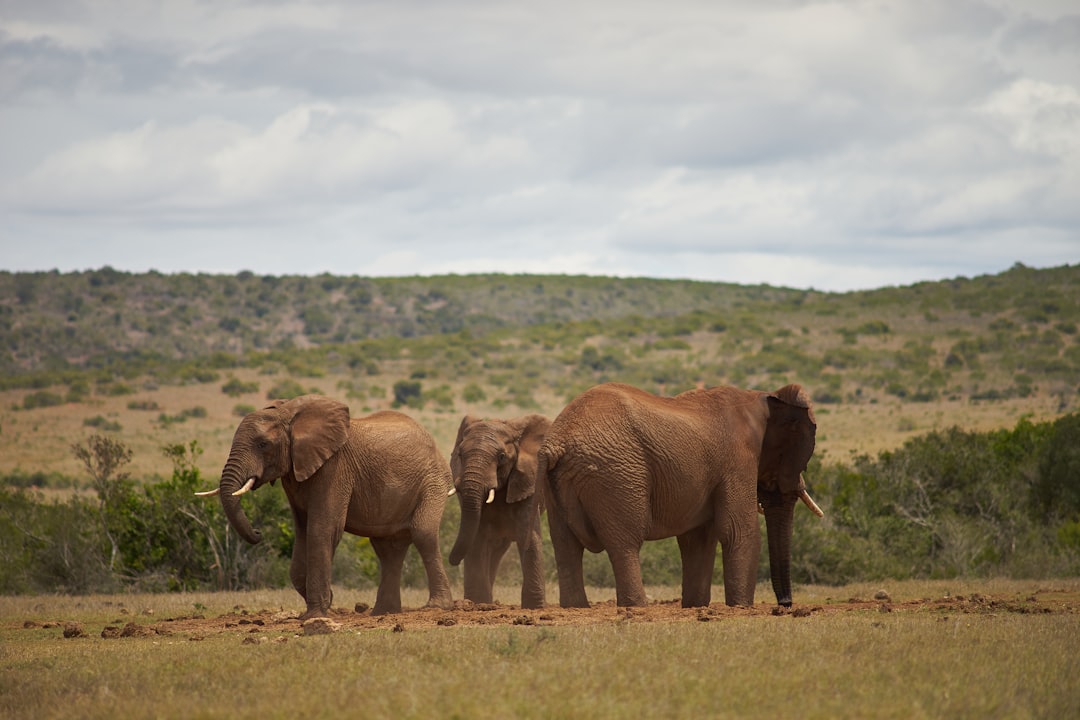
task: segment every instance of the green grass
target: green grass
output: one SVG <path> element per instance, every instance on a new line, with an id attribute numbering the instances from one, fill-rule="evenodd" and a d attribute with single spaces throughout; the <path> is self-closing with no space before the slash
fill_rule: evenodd
<path id="1" fill-rule="evenodd" d="M 209 617 L 235 607 L 292 607 L 296 601 L 281 590 L 251 593 L 71 598 L 0 598 L 0 716 L 14 718 L 178 717 L 551 718 L 706 717 L 897 718 L 1076 717 L 1080 709 L 1080 656 L 1074 651 L 1080 625 L 1072 614 L 957 613 L 932 611 L 815 613 L 808 617 L 724 617 L 711 622 L 615 622 L 584 626 L 461 626 L 393 632 L 381 629 L 306 638 L 282 631 L 283 642 L 243 644 L 239 634 L 219 634 L 195 642 L 182 634 L 142 639 L 61 638 L 59 629 L 23 629 L 23 619 L 49 617 L 85 621 L 88 629 L 153 608 L 157 618 L 199 607 Z M 903 583 L 889 588 L 895 600 L 962 592 L 1019 591 L 1023 583 Z M 806 603 L 870 595 L 873 586 L 796 589 Z M 1053 581 L 1076 592 L 1076 581 Z"/>

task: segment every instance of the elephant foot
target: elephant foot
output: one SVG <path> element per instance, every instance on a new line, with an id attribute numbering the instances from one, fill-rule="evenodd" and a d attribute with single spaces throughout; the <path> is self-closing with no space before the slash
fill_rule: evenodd
<path id="1" fill-rule="evenodd" d="M 309 608 L 298 617 L 301 622 L 314 618 L 326 618 L 330 616 L 329 608 Z"/>
<path id="2" fill-rule="evenodd" d="M 448 610 L 453 608 L 453 602 L 452 597 L 447 596 L 445 597 L 430 597 L 425 607 Z"/>

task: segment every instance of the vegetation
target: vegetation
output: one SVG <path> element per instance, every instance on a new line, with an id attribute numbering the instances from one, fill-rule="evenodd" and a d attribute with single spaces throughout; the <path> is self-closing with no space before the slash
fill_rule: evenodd
<path id="1" fill-rule="evenodd" d="M 237 418 L 275 398 L 326 391 L 350 403 L 355 415 L 393 406 L 420 419 L 448 454 L 461 413 L 508 416 L 536 410 L 554 417 L 566 401 L 593 384 L 614 379 L 667 395 L 698 385 L 727 384 L 768 389 L 799 381 L 813 393 L 819 420 L 819 451 L 807 478 L 827 514 L 824 522 L 799 513 L 794 563 L 801 580 L 836 583 L 875 577 L 1046 576 L 1076 573 L 1080 544 L 1080 510 L 1075 489 L 1080 366 L 1080 266 L 1036 271 L 1019 265 L 998 275 L 846 294 L 683 281 L 495 275 L 429 278 L 283 277 L 129 274 L 107 269 L 83 273 L 0 273 L 0 592 L 231 588 L 286 584 L 291 527 L 284 496 L 272 489 L 254 494 L 249 514 L 269 532 L 268 542 L 248 549 L 227 532 L 217 502 L 194 502 L 190 492 L 217 483 L 201 464 L 204 449 L 215 469 L 225 457 Z M 346 538 L 334 577 L 350 586 L 369 584 L 377 569 L 366 540 Z M 673 541 L 647 544 L 642 563 L 651 582 L 676 582 L 679 564 Z M 113 441 L 131 455 L 104 480 L 71 446 L 94 453 L 95 436 Z M 612 582 L 606 557 L 587 556 L 588 581 L 601 586 Z M 443 532 L 452 539 L 458 510 L 450 501 Z"/>
<path id="2" fill-rule="evenodd" d="M 852 463 L 814 463 L 811 491 L 826 513 L 824 520 L 797 512 L 792 579 L 805 583 L 841 584 L 870 579 L 1075 576 L 1080 573 L 1080 494 L 1074 481 L 1080 474 L 1080 413 L 1049 422 L 1020 421 L 1014 429 L 975 433 L 954 428 L 917 437 L 899 449 L 855 458 Z M 124 588 L 139 590 L 245 589 L 288 586 L 287 566 L 292 546 L 292 519 L 283 494 L 270 489 L 250 495 L 252 521 L 264 531 L 264 543 L 251 547 L 240 541 L 225 521 L 218 501 L 193 498 L 195 491 L 211 486 L 194 464 L 202 451 L 197 442 L 163 448 L 175 468 L 169 481 L 136 485 L 123 470 L 131 451 L 110 437 L 94 435 L 72 449 L 91 477 L 92 497 L 74 496 L 63 502 L 46 503 L 20 490 L 0 490 L 0 593 L 41 592 L 106 592 Z M 335 581 L 347 587 L 368 587 L 378 578 L 378 564 L 368 540 L 346 536 L 335 560 Z M 676 586 L 681 580 L 681 565 L 675 539 L 646 543 L 642 555 L 643 574 L 648 582 Z M 614 586 L 607 556 L 588 554 L 585 560 L 586 582 L 599 586 Z M 458 523 L 458 505 L 449 502 L 440 539 L 445 550 L 451 547 Z M 423 585 L 425 576 L 413 549 L 405 573 L 406 584 Z M 501 573 L 507 583 L 520 579 L 520 571 L 511 552 Z M 546 567 L 551 581 L 556 577 L 552 550 L 546 542 Z M 767 553 L 762 554 L 759 579 L 769 578 Z M 722 578 L 719 558 L 715 578 Z"/>
<path id="3" fill-rule="evenodd" d="M 1057 613 L 855 612 L 794 617 L 724 617 L 712 622 L 644 622 L 604 609 L 605 622 L 584 626 L 486 626 L 415 628 L 404 615 L 377 629 L 310 637 L 296 635 L 295 623 L 282 627 L 239 626 L 233 633 L 103 639 L 101 626 L 158 623 L 197 616 L 237 619 L 245 611 L 293 603 L 280 592 L 96 596 L 74 600 L 56 597 L 45 612 L 38 598 L 0 598 L 0 714 L 7 718 L 352 716 L 371 718 L 463 717 L 474 718 L 772 717 L 891 718 L 1075 717 L 1080 710 L 1080 694 L 1075 649 L 1075 615 Z M 890 583 L 894 600 L 990 592 L 986 583 Z M 874 594 L 874 586 L 799 588 L 809 603 Z M 63 638 L 63 627 L 32 627 L 33 623 L 59 618 L 84 624 L 86 637 Z M 501 588 L 496 597 L 513 603 L 515 588 Z M 1013 585 L 1006 591 L 1023 599 L 1031 588 Z M 426 595 L 417 592 L 403 600 L 415 608 Z M 390 631 L 400 619 L 403 632 Z M 341 592 L 349 606 L 356 598 Z"/>

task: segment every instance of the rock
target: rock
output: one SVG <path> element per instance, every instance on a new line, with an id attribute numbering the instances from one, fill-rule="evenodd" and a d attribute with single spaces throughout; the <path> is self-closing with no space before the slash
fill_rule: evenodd
<path id="1" fill-rule="evenodd" d="M 134 622 L 128 622 L 119 633 L 119 637 L 151 637 L 157 634 L 152 627 L 140 625 Z"/>
<path id="2" fill-rule="evenodd" d="M 884 602 L 891 602 L 892 599 L 889 593 L 883 589 L 876 591 L 873 597 L 876 600 Z"/>
<path id="3" fill-rule="evenodd" d="M 370 608 L 369 604 L 362 602 L 357 602 L 354 607 L 354 611 L 359 614 L 367 612 Z"/>
<path id="4" fill-rule="evenodd" d="M 63 638 L 73 638 L 85 636 L 84 626 L 80 623 L 76 622 L 68 622 L 64 624 L 63 633 Z"/>
<path id="5" fill-rule="evenodd" d="M 323 617 L 321 618 L 312 618 L 302 623 L 303 635 L 321 635 L 332 634 L 340 631 L 342 625 L 328 618 Z"/>

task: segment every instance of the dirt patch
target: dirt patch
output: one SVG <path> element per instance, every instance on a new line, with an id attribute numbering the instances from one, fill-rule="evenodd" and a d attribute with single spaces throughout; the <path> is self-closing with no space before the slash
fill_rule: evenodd
<path id="1" fill-rule="evenodd" d="M 816 615 L 898 613 L 930 613 L 944 618 L 962 614 L 1080 614 L 1080 592 L 1041 590 L 1021 595 L 992 595 L 976 594 L 894 601 L 887 595 L 798 605 L 788 608 L 762 603 L 749 607 L 730 607 L 718 603 L 698 608 L 682 608 L 678 600 L 656 602 L 644 607 L 619 607 L 612 601 L 595 603 L 589 608 L 563 608 L 555 606 L 530 611 L 513 605 L 472 603 L 458 600 L 451 609 L 427 608 L 410 609 L 396 614 L 374 616 L 364 604 L 352 610 L 333 608 L 325 621 L 300 623 L 298 610 L 234 608 L 231 612 L 215 617 L 198 615 L 178 616 L 151 623 L 129 623 L 123 627 L 107 626 L 100 634 L 106 638 L 169 636 L 199 640 L 222 634 L 232 634 L 241 638 L 345 632 L 380 631 L 391 632 L 461 626 L 538 626 L 561 627 L 632 623 L 715 622 L 735 618 L 788 618 L 795 621 Z M 30 630 L 62 627 L 64 623 L 27 621 L 21 626 Z M 84 637 L 92 633 L 82 632 L 69 637 Z"/>

